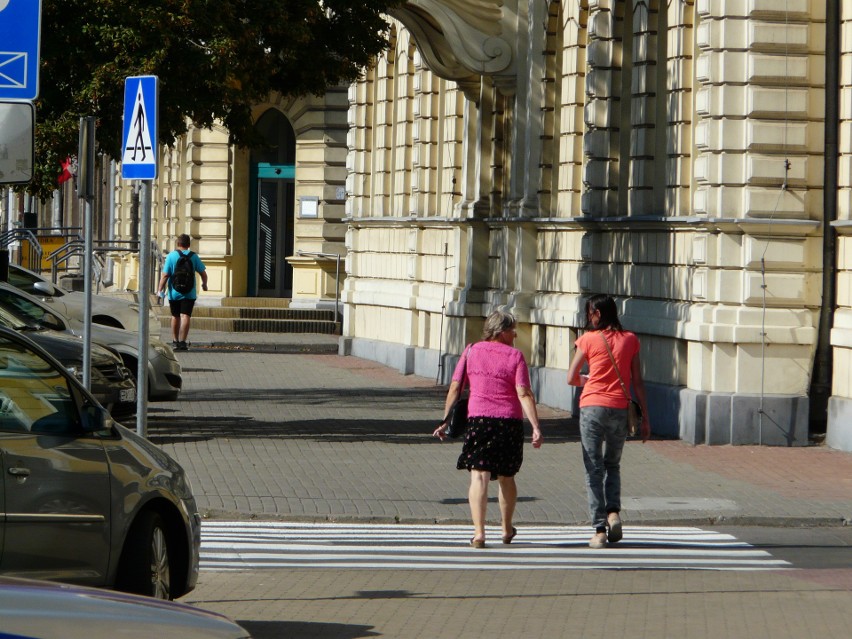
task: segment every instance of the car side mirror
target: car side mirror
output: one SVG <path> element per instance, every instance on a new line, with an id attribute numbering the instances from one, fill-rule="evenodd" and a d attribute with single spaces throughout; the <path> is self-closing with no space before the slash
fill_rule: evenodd
<path id="1" fill-rule="evenodd" d="M 111 431 L 112 427 L 112 419 L 107 410 L 98 405 L 87 403 L 84 407 L 82 413 L 82 427 L 84 432 L 89 433 L 95 433 L 103 431 Z"/>
<path id="2" fill-rule="evenodd" d="M 51 284 L 47 282 L 41 281 L 37 281 L 33 286 L 34 290 L 40 294 L 51 297 L 55 296 L 57 289 Z"/>

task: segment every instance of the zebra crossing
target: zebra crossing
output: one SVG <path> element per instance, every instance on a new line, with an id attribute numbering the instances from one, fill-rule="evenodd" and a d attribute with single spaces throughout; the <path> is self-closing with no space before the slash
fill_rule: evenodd
<path id="1" fill-rule="evenodd" d="M 474 549 L 469 546 L 471 527 L 467 525 L 390 525 L 317 523 L 205 521 L 202 526 L 201 569 L 207 571 L 223 571 L 288 568 L 455 570 L 568 569 L 695 570 L 758 571 L 789 569 L 791 564 L 728 534 L 691 527 L 625 526 L 623 541 L 600 550 L 589 549 L 590 528 L 582 526 L 523 526 L 511 545 L 502 545 L 500 528 L 486 528 L 488 543 L 486 549 Z"/>

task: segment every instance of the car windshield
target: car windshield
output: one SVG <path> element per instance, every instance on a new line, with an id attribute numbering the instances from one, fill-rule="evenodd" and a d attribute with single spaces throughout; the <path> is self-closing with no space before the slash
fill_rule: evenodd
<path id="1" fill-rule="evenodd" d="M 72 396 L 66 379 L 54 366 L 35 352 L 4 336 L 0 340 L 0 430 L 23 431 L 47 433 L 72 432 L 79 427 L 79 417 L 76 413 Z"/>
<path id="2" fill-rule="evenodd" d="M 35 287 L 35 283 L 46 281 L 45 278 L 20 268 L 16 268 L 12 265 L 10 265 L 8 276 L 8 280 L 10 284 L 32 295 L 42 295 Z M 62 296 L 64 293 L 59 286 L 53 286 L 56 290 L 56 296 Z"/>
<path id="3" fill-rule="evenodd" d="M 41 324 L 45 313 L 43 309 L 17 294 L 4 288 L 0 288 L 0 307 L 18 319 L 25 323 L 33 325 L 37 325 Z"/>
<path id="4" fill-rule="evenodd" d="M 23 318 L 12 312 L 1 303 L 0 304 L 0 325 L 16 330 L 24 330 L 37 328 L 37 323 L 34 323 L 27 319 Z"/>

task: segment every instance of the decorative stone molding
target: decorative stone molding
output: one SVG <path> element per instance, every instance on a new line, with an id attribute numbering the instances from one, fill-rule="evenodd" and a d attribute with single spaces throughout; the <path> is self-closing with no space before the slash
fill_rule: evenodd
<path id="1" fill-rule="evenodd" d="M 494 77 L 494 85 L 508 94 L 513 93 L 516 82 L 518 51 L 518 36 L 517 11 L 519 0 L 410 0 L 402 6 L 389 10 L 389 14 L 400 21 L 412 34 L 429 68 L 440 77 L 458 82 L 473 101 L 478 99 L 479 76 L 488 75 Z"/>

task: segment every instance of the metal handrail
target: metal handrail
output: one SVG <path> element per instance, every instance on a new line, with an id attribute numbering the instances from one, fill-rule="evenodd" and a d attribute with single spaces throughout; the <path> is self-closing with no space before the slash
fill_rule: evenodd
<path id="1" fill-rule="evenodd" d="M 31 249 L 29 253 L 29 262 L 26 266 L 31 270 L 37 272 L 41 272 L 41 267 L 43 250 L 38 240 L 30 228 L 14 228 L 6 231 L 0 234 L 0 247 L 5 247 L 14 241 L 25 240 L 29 242 Z"/>
<path id="2" fill-rule="evenodd" d="M 70 240 L 47 255 L 45 259 L 50 261 L 51 267 L 51 280 L 55 286 L 58 280 L 58 264 L 66 262 L 69 258 L 77 256 L 84 251 L 85 245 L 83 240 Z"/>
<path id="3" fill-rule="evenodd" d="M 152 261 L 151 265 L 152 273 L 150 293 L 156 293 L 159 286 L 159 282 L 161 277 L 165 259 L 165 256 L 160 249 L 156 239 L 152 238 L 151 240 L 151 251 Z"/>
<path id="4" fill-rule="evenodd" d="M 129 240 L 119 242 L 137 246 L 124 246 L 105 244 L 103 240 L 95 241 L 92 249 L 95 259 L 92 264 L 97 283 L 99 289 L 102 279 L 102 273 L 106 265 L 102 263 L 104 253 L 123 252 L 138 252 L 138 241 Z M 58 265 L 67 261 L 72 257 L 78 256 L 85 251 L 85 243 L 81 240 L 73 240 L 56 249 L 45 258 L 51 261 L 51 279 L 56 285 L 58 277 Z"/>
<path id="5" fill-rule="evenodd" d="M 309 252 L 299 250 L 295 253 L 299 256 L 313 257 L 328 258 L 326 259 L 335 258 L 336 260 L 335 289 L 335 316 L 338 321 L 341 319 L 342 315 L 340 311 L 340 304 L 339 299 L 340 293 L 339 289 L 340 275 L 340 266 L 341 254 L 337 253 Z"/>
<path id="6" fill-rule="evenodd" d="M 67 261 L 74 257 L 77 257 L 85 251 L 84 246 L 73 246 L 74 250 L 70 250 L 62 256 L 56 255 L 56 251 L 52 252 L 51 269 L 51 277 L 52 281 L 56 286 L 58 277 L 58 265 Z M 92 269 L 94 273 L 97 284 L 97 288 L 99 289 L 102 276 L 102 266 L 98 261 L 99 258 L 92 261 Z"/>

